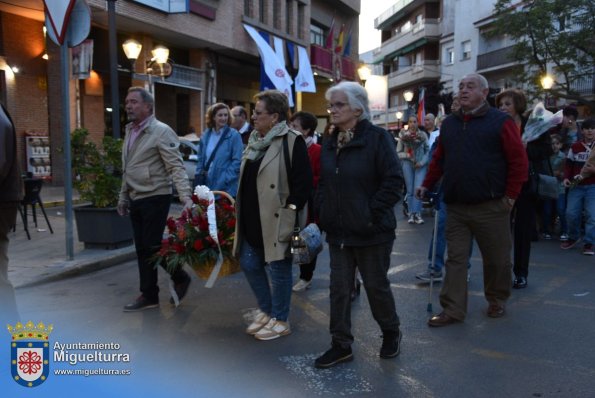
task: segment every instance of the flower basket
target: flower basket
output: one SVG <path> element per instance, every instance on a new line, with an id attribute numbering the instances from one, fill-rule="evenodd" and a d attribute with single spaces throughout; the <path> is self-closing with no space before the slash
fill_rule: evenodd
<path id="1" fill-rule="evenodd" d="M 202 279 L 207 280 L 211 274 L 216 263 L 216 259 L 208 259 L 194 264 L 190 264 L 190 266 L 195 272 L 198 277 Z M 231 275 L 240 272 L 239 261 L 234 257 L 225 257 L 221 268 L 219 272 L 218 277 L 223 277 Z"/>
<path id="2" fill-rule="evenodd" d="M 193 269 L 199 278 L 207 280 L 206 287 L 211 287 L 217 278 L 239 272 L 240 268 L 238 263 L 232 254 L 235 230 L 235 200 L 228 194 L 221 191 L 211 191 L 205 186 L 197 186 L 192 197 L 194 204 L 192 208 L 183 210 L 179 218 L 169 217 L 167 221 L 167 230 L 155 259 L 156 264 L 161 264 L 171 273 L 187 264 Z M 220 195 L 219 199 L 215 200 L 215 195 Z M 221 267 L 216 267 L 219 262 Z"/>

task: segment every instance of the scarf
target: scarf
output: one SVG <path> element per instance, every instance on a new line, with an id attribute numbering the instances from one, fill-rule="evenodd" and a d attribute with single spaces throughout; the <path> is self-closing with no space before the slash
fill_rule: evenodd
<path id="1" fill-rule="evenodd" d="M 260 159 L 264 156 L 273 139 L 280 134 L 284 132 L 287 127 L 286 121 L 283 121 L 278 123 L 269 130 L 263 138 L 257 130 L 253 130 L 249 137 L 247 146 L 243 154 L 242 159 L 253 161 Z"/>
<path id="2" fill-rule="evenodd" d="M 338 135 L 337 136 L 337 153 L 347 144 L 352 140 L 354 134 L 352 129 L 349 129 L 345 131 L 339 131 Z"/>

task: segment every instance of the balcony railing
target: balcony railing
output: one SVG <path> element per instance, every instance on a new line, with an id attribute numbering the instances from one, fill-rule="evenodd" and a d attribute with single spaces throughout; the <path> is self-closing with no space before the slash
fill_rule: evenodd
<path id="1" fill-rule="evenodd" d="M 332 73 L 333 69 L 333 58 L 332 51 L 317 45 L 311 44 L 310 49 L 310 60 L 312 67 L 316 68 L 320 70 L 328 73 Z"/>
<path id="2" fill-rule="evenodd" d="M 435 60 L 427 60 L 422 63 L 403 68 L 388 75 L 388 85 L 389 89 L 396 88 L 422 81 L 429 80 L 436 80 L 441 77 L 440 70 L 439 61 Z"/>
<path id="3" fill-rule="evenodd" d="M 437 19 L 426 19 L 411 26 L 411 29 L 400 33 L 381 44 L 380 51 L 374 53 L 375 57 L 383 56 L 400 55 L 399 52 L 405 53 L 412 50 L 408 47 L 415 43 L 419 43 L 428 41 L 423 39 L 434 38 L 437 40 L 440 36 L 440 21 Z"/>
<path id="4" fill-rule="evenodd" d="M 516 62 L 512 57 L 512 52 L 513 46 L 509 46 L 494 51 L 483 54 L 478 55 L 477 60 L 477 70 L 479 71 L 500 66 Z"/>
<path id="5" fill-rule="evenodd" d="M 571 83 L 570 88 L 577 93 L 582 96 L 591 96 L 595 95 L 595 75 L 585 75 Z"/>
<path id="6" fill-rule="evenodd" d="M 374 27 L 377 29 L 379 25 L 386 21 L 403 8 L 411 3 L 416 0 L 399 0 L 392 6 L 377 17 L 374 21 Z"/>
<path id="7" fill-rule="evenodd" d="M 318 70 L 329 74 L 333 74 L 333 60 L 334 58 L 333 51 L 311 43 L 310 58 L 311 66 Z M 355 66 L 351 57 L 341 57 L 342 78 L 351 80 L 355 80 Z"/>

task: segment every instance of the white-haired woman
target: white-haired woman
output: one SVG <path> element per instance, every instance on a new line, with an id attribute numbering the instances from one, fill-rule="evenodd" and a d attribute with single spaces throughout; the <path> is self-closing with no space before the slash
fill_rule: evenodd
<path id="1" fill-rule="evenodd" d="M 321 155 L 321 172 L 316 201 L 321 229 L 325 230 L 330 254 L 330 294 L 331 306 L 330 329 L 332 340 L 332 347 L 314 362 L 317 368 L 329 368 L 339 363 L 352 360 L 351 307 L 350 294 L 356 267 L 361 275 L 373 315 L 382 330 L 383 340 L 380 355 L 383 359 L 398 356 L 401 335 L 394 300 L 387 275 L 390 264 L 390 257 L 395 236 L 396 220 L 393 207 L 401 198 L 403 177 L 399 160 L 396 155 L 394 140 L 388 132 L 370 123 L 369 101 L 365 89 L 358 84 L 351 82 L 342 82 L 330 88 L 326 93 L 330 121 L 335 127 L 332 133 L 323 139 Z"/>

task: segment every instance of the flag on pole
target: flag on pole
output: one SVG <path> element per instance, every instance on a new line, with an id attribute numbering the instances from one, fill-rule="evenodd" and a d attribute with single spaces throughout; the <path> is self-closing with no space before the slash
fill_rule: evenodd
<path id="1" fill-rule="evenodd" d="M 275 53 L 281 65 L 285 67 L 286 63 L 284 53 L 285 55 L 285 48 L 283 40 L 277 36 L 273 36 L 273 41 L 274 45 Z M 292 107 L 294 106 L 293 97 L 291 88 L 293 81 L 288 72 L 286 75 L 286 79 L 289 89 L 286 93 L 288 97 L 289 106 Z"/>
<path id="2" fill-rule="evenodd" d="M 417 116 L 418 122 L 419 125 L 422 126 L 424 121 L 426 112 L 425 111 L 425 102 L 424 98 L 425 94 L 425 90 L 422 86 L 422 88 L 420 88 L 420 94 L 418 104 Z"/>
<path id="3" fill-rule="evenodd" d="M 351 51 L 352 30 L 353 29 L 350 29 L 343 52 L 343 56 L 349 56 Z"/>
<path id="4" fill-rule="evenodd" d="M 285 65 L 281 63 L 275 52 L 271 47 L 268 42 L 264 40 L 262 36 L 251 26 L 243 24 L 244 28 L 255 42 L 257 46 L 264 68 L 266 74 L 273 84 L 276 89 L 286 94 L 290 102 L 290 106 L 292 106 L 293 100 L 291 94 L 291 85 L 293 81 L 287 72 Z"/>
<path id="5" fill-rule="evenodd" d="M 264 64 L 264 60 L 261 56 L 260 61 L 260 91 L 263 91 L 276 88 L 271 80 L 266 73 Z M 259 32 L 265 42 L 269 43 L 269 33 L 262 31 Z"/>
<path id="6" fill-rule="evenodd" d="M 316 87 L 313 74 L 307 52 L 306 48 L 298 45 L 299 68 L 297 76 L 295 78 L 295 86 L 296 92 L 316 92 Z"/>
<path id="7" fill-rule="evenodd" d="M 335 53 L 341 54 L 340 53 L 342 52 L 343 48 L 344 34 L 344 30 L 345 26 L 343 23 L 339 32 L 335 49 Z"/>
<path id="8" fill-rule="evenodd" d="M 325 46 L 327 49 L 331 49 L 333 48 L 334 34 L 334 21 L 335 23 L 334 17 L 333 17 L 330 28 L 329 29 L 329 33 L 327 37 L 325 42 Z"/>

